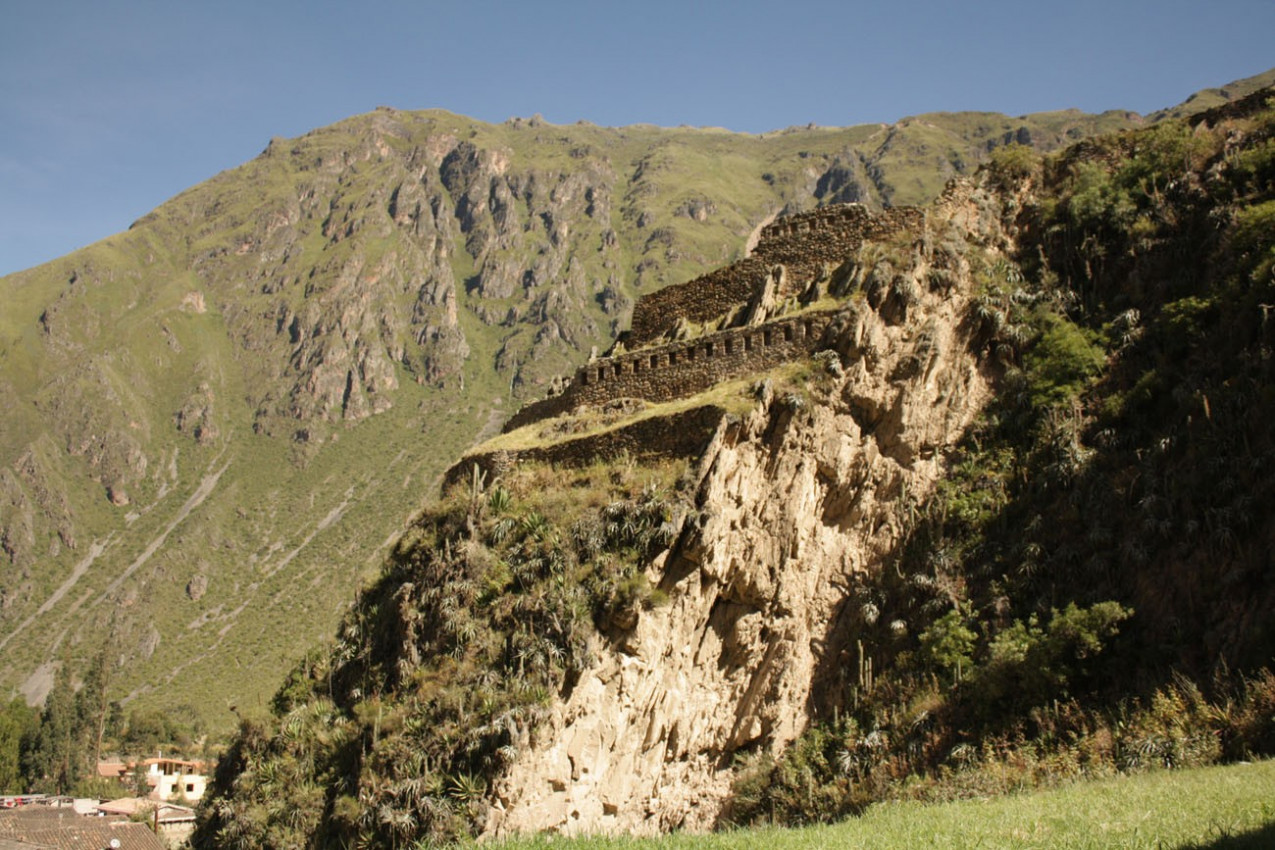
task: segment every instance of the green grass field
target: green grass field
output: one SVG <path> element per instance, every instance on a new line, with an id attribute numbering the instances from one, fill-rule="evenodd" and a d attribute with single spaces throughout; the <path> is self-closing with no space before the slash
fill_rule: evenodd
<path id="1" fill-rule="evenodd" d="M 637 850 L 720 850 L 761 847 L 771 850 L 818 848 L 863 848 L 867 850 L 903 850 L 907 848 L 1062 848 L 1072 850 L 1107 848 L 1208 848 L 1212 850 L 1252 850 L 1275 847 L 1275 760 L 1181 771 L 1163 771 L 1075 785 L 1037 793 L 942 804 L 898 803 L 874 805 L 864 816 L 833 825 L 791 829 L 744 830 L 701 836 L 675 835 L 654 839 L 612 838 L 536 838 L 500 844 L 498 850 L 633 848 Z"/>

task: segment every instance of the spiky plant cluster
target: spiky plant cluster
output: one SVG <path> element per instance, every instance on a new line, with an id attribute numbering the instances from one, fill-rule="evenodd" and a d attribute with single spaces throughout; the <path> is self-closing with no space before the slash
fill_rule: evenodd
<path id="1" fill-rule="evenodd" d="M 275 697 L 273 718 L 245 722 L 202 810 L 197 846 L 238 847 L 340 846 L 408 847 L 455 840 L 475 834 L 485 821 L 489 786 L 525 747 L 551 701 L 568 693 L 592 657 L 592 645 L 632 626 L 641 609 L 657 602 L 658 592 L 644 577 L 644 564 L 675 540 L 686 497 L 676 489 L 680 464 L 637 473 L 624 462 L 568 473 L 528 465 L 489 487 L 479 476 L 421 517 L 397 545 L 384 576 L 362 596 L 346 618 L 330 653 L 313 655 L 295 669 Z"/>

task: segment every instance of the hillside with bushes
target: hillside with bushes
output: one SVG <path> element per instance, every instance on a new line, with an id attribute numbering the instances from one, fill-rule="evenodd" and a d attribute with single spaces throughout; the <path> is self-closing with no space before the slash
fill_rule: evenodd
<path id="1" fill-rule="evenodd" d="M 656 368 L 660 353 L 699 339 L 710 357 L 716 340 L 833 311 L 813 350 L 679 399 L 629 398 L 547 407 L 545 415 L 472 450 L 448 477 L 451 487 L 417 516 L 334 633 L 285 678 L 266 716 L 245 717 L 202 808 L 198 847 L 411 846 L 532 831 L 641 832 L 835 820 L 882 799 L 954 799 L 1100 776 L 1242 759 L 1275 751 L 1272 537 L 1272 307 L 1275 303 L 1275 94 L 1263 90 L 1203 113 L 1088 139 L 1048 156 L 1021 145 L 1000 145 L 974 178 L 953 181 L 904 231 L 874 231 L 794 285 L 785 267 L 769 270 L 755 302 L 597 363 Z M 711 410 L 716 422 L 702 450 L 634 453 L 615 436 L 649 419 L 670 421 L 689 408 Z M 534 454 L 582 440 L 552 464 Z"/>

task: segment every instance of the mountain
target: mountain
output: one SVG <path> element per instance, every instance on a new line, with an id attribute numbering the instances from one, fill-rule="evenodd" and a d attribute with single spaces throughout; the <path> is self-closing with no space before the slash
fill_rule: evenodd
<path id="1" fill-rule="evenodd" d="M 121 696 L 130 703 L 188 707 L 214 725 L 229 724 L 228 700 L 261 703 L 273 691 L 276 672 L 325 637 L 445 467 L 468 444 L 597 348 L 608 348 L 636 296 L 739 256 L 750 233 L 776 213 L 841 199 L 887 202 L 924 199 L 1006 139 L 1030 139 L 1047 148 L 1127 119 L 1063 114 L 1015 120 L 997 116 L 928 116 L 885 127 L 793 130 L 757 137 L 690 129 L 554 127 L 534 119 L 493 126 L 446 114 L 380 111 L 293 140 L 274 140 L 259 158 L 175 198 L 121 234 L 45 266 L 4 278 L 0 326 L 0 380 L 9 399 L 0 433 L 0 638 L 5 684 L 38 701 L 49 687 L 55 665 L 110 644 L 121 665 Z"/>
<path id="2" fill-rule="evenodd" d="M 1182 103 L 1175 107 L 1158 111 L 1147 117 L 1150 121 L 1155 122 L 1169 118 L 1183 118 L 1233 102 L 1275 85 L 1275 68 L 1261 74 L 1235 81 L 1219 88 L 1208 88 L 1195 93 Z"/>
<path id="3" fill-rule="evenodd" d="M 448 470 L 441 496 L 414 519 L 334 634 L 283 678 L 267 716 L 245 716 L 201 810 L 196 847 L 413 846 L 534 831 L 635 833 L 841 818 L 882 799 L 971 797 L 1096 776 L 1275 753 L 1275 577 L 1270 570 L 1275 346 L 1275 91 L 1265 89 L 1186 119 L 1090 138 L 1045 158 L 1022 145 L 994 150 L 986 167 L 921 207 L 828 205 L 767 223 L 746 256 L 685 283 L 641 294 L 617 346 L 572 372 Z"/>
<path id="4" fill-rule="evenodd" d="M 750 238 L 774 216 L 852 200 L 874 209 L 930 200 L 951 176 L 970 172 L 997 147 L 1014 140 L 1047 152 L 1078 138 L 1141 123 L 1135 114 L 1051 113 L 1020 117 L 964 113 L 917 116 L 889 126 L 791 129 L 754 137 L 709 129 L 562 127 L 535 118 L 490 125 L 445 113 L 378 110 L 294 140 L 274 139 L 257 159 L 183 193 L 115 236 L 59 260 L 0 280 L 0 385 L 9 401 L 0 418 L 0 681 L 37 703 L 59 669 L 74 671 L 104 647 L 113 662 L 113 692 L 125 705 L 163 708 L 219 730 L 235 722 L 229 706 L 266 707 L 281 671 L 330 635 L 455 456 L 590 355 L 611 345 L 639 297 L 743 256 Z"/>

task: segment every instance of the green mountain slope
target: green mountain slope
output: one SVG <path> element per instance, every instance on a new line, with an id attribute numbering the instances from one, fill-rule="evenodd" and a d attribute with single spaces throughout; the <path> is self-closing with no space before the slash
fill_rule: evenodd
<path id="1" fill-rule="evenodd" d="M 1221 87 L 1205 89 L 1195 93 L 1180 105 L 1153 113 L 1148 117 L 1152 122 L 1172 118 L 1182 118 L 1227 104 L 1245 97 L 1275 84 L 1275 68 L 1254 76 L 1238 80 Z"/>
<path id="2" fill-rule="evenodd" d="M 292 140 L 274 140 L 259 158 L 175 197 L 125 232 L 47 265 L 0 280 L 0 386 L 8 400 L 0 419 L 0 683 L 38 701 L 58 664 L 76 666 L 106 645 L 118 663 L 114 694 L 132 706 L 185 707 L 217 728 L 230 724 L 229 703 L 264 705 L 282 668 L 327 635 L 448 463 L 463 449 L 624 328 L 634 297 L 741 256 L 750 234 L 772 214 L 857 199 L 871 206 L 927 201 L 951 175 L 968 172 L 1005 141 L 1026 141 L 1043 150 L 1140 120 L 1135 116 L 930 114 L 883 127 L 793 129 L 755 137 L 698 129 L 560 127 L 532 119 L 489 125 L 445 113 L 380 110 Z"/>

